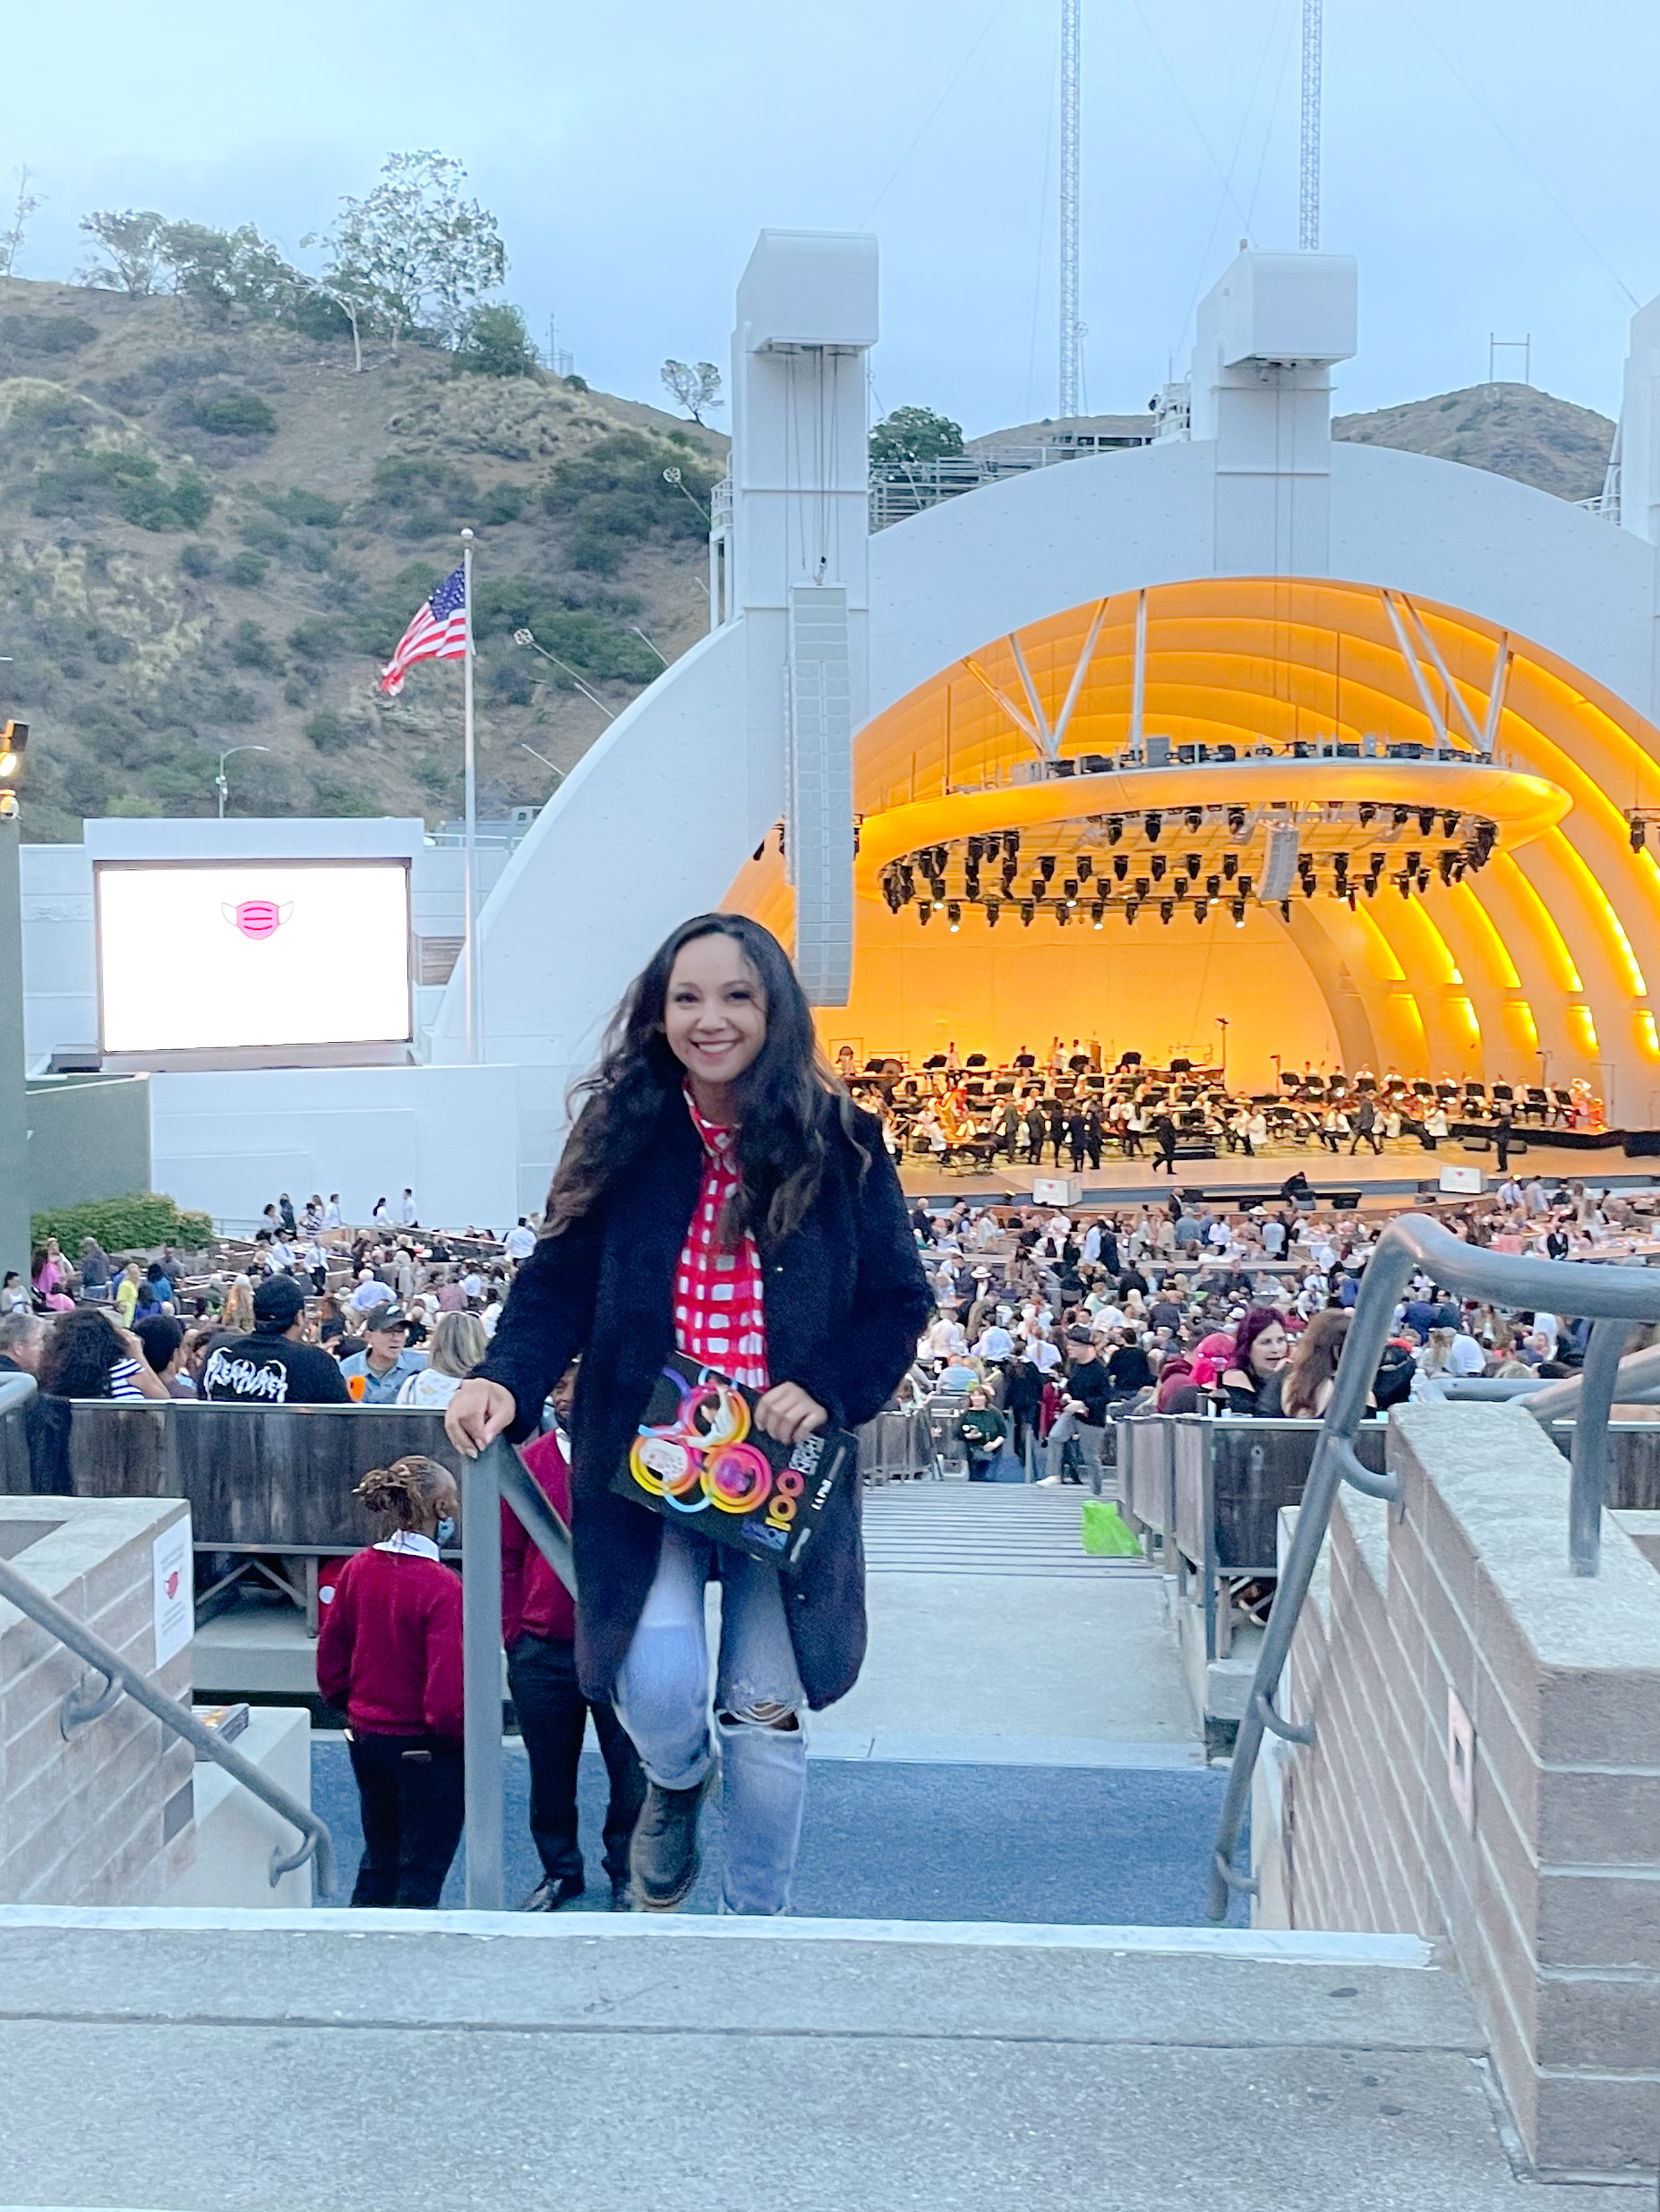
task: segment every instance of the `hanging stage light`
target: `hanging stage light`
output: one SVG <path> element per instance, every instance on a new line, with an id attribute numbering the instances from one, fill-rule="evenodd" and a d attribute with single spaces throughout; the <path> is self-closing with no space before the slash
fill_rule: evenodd
<path id="1" fill-rule="evenodd" d="M 1369 872 L 1375 876 L 1382 875 L 1387 865 L 1387 855 L 1382 851 L 1373 850 L 1369 859 Z"/>
<path id="2" fill-rule="evenodd" d="M 917 911 L 919 922 L 925 927 L 932 915 L 933 909 L 931 902 L 928 901 L 922 901 L 918 903 Z"/>
<path id="3" fill-rule="evenodd" d="M 1172 918 L 1174 909 L 1174 901 L 1168 898 L 1159 901 L 1159 913 L 1161 922 L 1168 926 Z"/>
<path id="4" fill-rule="evenodd" d="M 1003 833 L 1005 856 L 1011 860 L 1017 859 L 1021 847 L 1021 833 L 1017 830 L 1007 830 Z"/>
<path id="5" fill-rule="evenodd" d="M 1198 807 L 1190 807 L 1185 810 L 1184 821 L 1190 833 L 1197 833 L 1202 824 L 1202 809 Z"/>
<path id="6" fill-rule="evenodd" d="M 1145 876 L 1139 876 L 1134 879 L 1134 889 L 1138 898 L 1144 899 L 1148 896 L 1151 887 L 1150 879 Z"/>
<path id="7" fill-rule="evenodd" d="M 1228 830 L 1230 835 L 1237 837 L 1244 833 L 1246 823 L 1245 808 L 1236 806 L 1228 808 L 1226 817 Z"/>
<path id="8" fill-rule="evenodd" d="M 1031 927 L 1035 910 L 1033 903 L 1030 900 L 1022 902 L 1020 910 L 1023 927 Z"/>
<path id="9" fill-rule="evenodd" d="M 961 904 L 954 900 L 947 903 L 946 911 L 949 928 L 952 934 L 956 934 L 960 929 L 962 915 Z"/>
<path id="10" fill-rule="evenodd" d="M 1450 887 L 1452 880 L 1452 869 L 1456 856 L 1452 851 L 1443 849 L 1437 858 L 1437 868 L 1443 884 Z"/>
<path id="11" fill-rule="evenodd" d="M 1186 876 L 1179 875 L 1172 879 L 1172 890 L 1177 899 L 1181 900 L 1185 899 L 1189 889 L 1189 880 Z"/>
<path id="12" fill-rule="evenodd" d="M 984 854 L 984 840 L 979 836 L 970 836 L 966 841 L 966 858 L 969 865 L 977 868 Z"/>
<path id="13" fill-rule="evenodd" d="M 1370 802 L 1365 802 L 1361 804 L 1358 809 L 1358 820 L 1362 827 L 1368 826 L 1374 818 L 1377 811 L 1375 805 Z"/>
<path id="14" fill-rule="evenodd" d="M 1044 878 L 1040 875 L 1034 875 L 1030 880 L 1029 889 L 1031 898 L 1036 901 L 1041 901 L 1045 895 L 1046 886 Z"/>
<path id="15" fill-rule="evenodd" d="M 1404 828 L 1410 817 L 1412 809 L 1405 806 L 1396 806 L 1392 810 L 1392 821 L 1394 828 L 1398 831 Z"/>
<path id="16" fill-rule="evenodd" d="M 1238 858 L 1236 854 L 1230 852 L 1224 855 L 1221 863 L 1221 872 L 1224 878 L 1230 881 L 1235 877 L 1238 867 Z"/>
<path id="17" fill-rule="evenodd" d="M 1114 856 L 1112 865 L 1114 876 L 1120 882 L 1124 881 L 1127 875 L 1129 862 L 1126 854 L 1119 853 Z"/>
<path id="18" fill-rule="evenodd" d="M 1496 826 L 1491 820 L 1484 819 L 1477 823 L 1475 835 L 1476 850 L 1475 863 L 1477 867 L 1483 866 L 1490 856 L 1496 840 Z"/>
<path id="19" fill-rule="evenodd" d="M 1202 864 L 1202 856 L 1196 853 L 1190 853 L 1184 856 L 1184 867 L 1189 877 L 1196 877 Z"/>
<path id="20" fill-rule="evenodd" d="M 1356 897 L 1355 890 L 1351 886 L 1347 892 L 1347 901 L 1351 913 L 1356 910 Z"/>
<path id="21" fill-rule="evenodd" d="M 1248 899 L 1252 895 L 1254 880 L 1250 875 L 1241 874 L 1238 879 L 1238 890 L 1241 895 Z"/>
<path id="22" fill-rule="evenodd" d="M 1064 878 L 1062 886 L 1064 897 L 1069 901 L 1076 898 L 1080 886 L 1079 878 L 1075 875 Z"/>
<path id="23" fill-rule="evenodd" d="M 1079 880 L 1088 882 L 1094 871 L 1094 864 L 1091 855 L 1081 851 L 1078 855 L 1075 863 Z"/>
<path id="24" fill-rule="evenodd" d="M 1349 866 L 1350 856 L 1348 850 L 1339 850 L 1333 856 L 1333 865 L 1335 872 L 1339 877 L 1346 875 Z"/>
<path id="25" fill-rule="evenodd" d="M 1426 836 L 1433 833 L 1435 817 L 1434 808 L 1431 807 L 1420 807 L 1417 811 L 1417 820 L 1421 833 Z"/>
<path id="26" fill-rule="evenodd" d="M 1202 898 L 1194 901 L 1194 914 L 1196 924 L 1202 924 L 1205 921 L 1208 912 L 1208 901 Z"/>
<path id="27" fill-rule="evenodd" d="M 1103 901 L 1096 900 L 1091 903 L 1091 917 L 1094 928 L 1100 930 L 1103 927 L 1105 909 Z"/>
<path id="28" fill-rule="evenodd" d="M 1163 823 L 1163 816 L 1159 811 L 1148 812 L 1144 816 L 1144 828 L 1147 836 L 1151 841 L 1156 842 L 1161 833 Z"/>
<path id="29" fill-rule="evenodd" d="M 1139 910 L 1139 901 L 1132 899 L 1125 901 L 1124 913 L 1126 925 L 1134 926 Z"/>
<path id="30" fill-rule="evenodd" d="M 1422 857 L 1420 851 L 1415 849 L 1408 852 L 1405 861 L 1405 871 L 1409 875 L 1415 875 L 1419 872 Z"/>
<path id="31" fill-rule="evenodd" d="M 930 889 L 936 902 L 944 902 L 947 891 L 943 873 L 937 873 L 930 877 Z"/>
<path id="32" fill-rule="evenodd" d="M 1630 818 L 1628 826 L 1630 849 L 1635 852 L 1644 850 L 1646 836 L 1646 824 L 1642 819 L 1634 815 Z"/>
<path id="33" fill-rule="evenodd" d="M 1057 903 L 1054 910 L 1057 925 L 1064 927 L 1070 922 L 1070 908 L 1065 901 Z"/>
<path id="34" fill-rule="evenodd" d="M 1455 811 L 1443 812 L 1442 818 L 1443 834 L 1450 839 L 1456 834 L 1460 816 Z"/>
<path id="35" fill-rule="evenodd" d="M 998 921 L 1000 911 L 999 902 L 995 899 L 988 899 L 985 903 L 985 911 L 988 927 L 995 927 Z"/>
<path id="36" fill-rule="evenodd" d="M 1161 880 L 1166 873 L 1168 862 L 1165 855 L 1155 853 L 1150 859 L 1150 867 L 1152 876 L 1156 880 Z"/>
<path id="37" fill-rule="evenodd" d="M 1403 873 L 1395 878 L 1396 885 L 1403 900 L 1410 900 L 1413 879 L 1410 874 Z"/>
<path id="38" fill-rule="evenodd" d="M 1222 877 L 1219 875 L 1212 874 L 1205 878 L 1205 889 L 1207 895 L 1213 898 L 1219 895 L 1221 888 Z"/>
<path id="39" fill-rule="evenodd" d="M 901 903 L 909 903 L 913 897 L 915 889 L 913 871 L 909 862 L 900 864 L 899 879 Z"/>
<path id="40" fill-rule="evenodd" d="M 1245 926 L 1245 904 L 1242 899 L 1236 899 L 1231 901 L 1230 910 L 1235 926 L 1241 928 Z"/>
<path id="41" fill-rule="evenodd" d="M 1312 899 L 1316 895 L 1318 885 L 1315 878 L 1311 873 L 1301 879 L 1301 886 L 1305 899 Z"/>
<path id="42" fill-rule="evenodd" d="M 1040 856 L 1038 862 L 1039 872 L 1046 882 L 1052 878 L 1056 870 L 1056 856 L 1052 854 L 1044 854 Z"/>
<path id="43" fill-rule="evenodd" d="M 1367 874 L 1362 880 L 1364 889 L 1368 899 L 1373 898 L 1379 887 L 1381 877 L 1381 873 L 1373 872 Z"/>
<path id="44" fill-rule="evenodd" d="M 1416 886 L 1420 894 L 1426 893 L 1430 882 L 1430 874 L 1427 868 L 1421 868 L 1416 875 Z"/>
<path id="45" fill-rule="evenodd" d="M 1123 833 L 1124 824 L 1122 818 L 1115 816 L 1108 818 L 1107 824 L 1107 834 L 1108 842 L 1115 845 L 1119 842 Z"/>

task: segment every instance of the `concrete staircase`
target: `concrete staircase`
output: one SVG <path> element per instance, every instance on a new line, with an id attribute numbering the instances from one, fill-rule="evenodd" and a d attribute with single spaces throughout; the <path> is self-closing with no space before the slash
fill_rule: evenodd
<path id="1" fill-rule="evenodd" d="M 1159 2212 L 1191 2202 L 1214 2212 L 1329 2212 L 1331 2207 L 1470 2212 L 1515 2206 L 1519 2186 L 1465 1989 L 1416 1939 L 1031 1926 L 444 1914 L 83 1910 L 0 1908 L 0 2065 L 6 2085 L 0 2190 L 12 2206 L 124 2206 L 160 2212 L 429 2212 L 511 2206 L 586 2212 L 671 2201 L 679 2212 L 985 2212 L 988 2207 Z"/>

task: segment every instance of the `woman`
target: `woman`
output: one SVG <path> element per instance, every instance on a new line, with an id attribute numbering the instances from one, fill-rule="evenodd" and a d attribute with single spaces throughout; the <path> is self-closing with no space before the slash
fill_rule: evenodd
<path id="1" fill-rule="evenodd" d="M 30 1259 L 30 1278 L 36 1310 L 47 1313 L 73 1311 L 73 1300 L 67 1294 L 68 1272 L 56 1239 L 48 1239 L 45 1244 L 35 1248 Z"/>
<path id="2" fill-rule="evenodd" d="M 1329 1308 L 1314 1313 L 1298 1337 L 1285 1369 L 1270 1379 L 1263 1394 L 1263 1410 L 1293 1419 L 1322 1419 L 1328 1407 L 1351 1317 L 1347 1310 Z"/>
<path id="3" fill-rule="evenodd" d="M 989 1390 L 982 1385 L 970 1390 L 967 1410 L 958 1419 L 957 1432 L 968 1453 L 970 1482 L 989 1482 L 992 1469 L 1001 1456 L 1007 1428 L 1003 1415 L 992 1404 Z"/>
<path id="4" fill-rule="evenodd" d="M 408 1377 L 398 1393 L 396 1403 L 404 1407 L 437 1408 L 448 1405 L 466 1378 L 471 1375 L 484 1358 L 489 1342 L 481 1319 L 468 1312 L 454 1312 L 441 1315 L 432 1336 L 428 1367 Z"/>
<path id="5" fill-rule="evenodd" d="M 39 1387 L 44 1395 L 64 1398 L 167 1401 L 170 1395 L 165 1383 L 152 1371 L 138 1338 L 116 1326 L 105 1312 L 95 1307 L 81 1307 L 58 1317 L 48 1334 L 39 1372 Z"/>
<path id="6" fill-rule="evenodd" d="M 251 1280 L 245 1274 L 238 1274 L 235 1278 L 230 1290 L 226 1298 L 221 1319 L 223 1328 L 227 1331 L 251 1333 L 254 1326 Z"/>
<path id="7" fill-rule="evenodd" d="M 1230 1413 L 1254 1415 L 1261 1413 L 1264 1386 L 1283 1372 L 1291 1354 L 1282 1316 L 1273 1308 L 1254 1307 L 1247 1311 L 1236 1329 L 1232 1359 L 1221 1373 L 1218 1386 Z"/>
<path id="8" fill-rule="evenodd" d="M 450 1439 L 470 1457 L 497 1435 L 531 1435 L 551 1387 L 577 1351 L 584 1352 L 573 1413 L 573 1535 L 582 1599 L 577 1655 L 585 1695 L 614 1702 L 650 1783 L 630 1854 L 636 1907 L 672 1910 L 696 1882 L 697 1810 L 711 1772 L 704 1590 L 712 1573 L 723 1585 L 714 1719 L 721 1736 L 728 1909 L 772 1915 L 787 1909 L 807 1774 L 800 1708 L 822 1709 L 852 1687 L 864 1654 L 866 1633 L 857 1487 L 839 1483 L 788 1589 L 772 1567 L 662 1521 L 610 1490 L 663 1357 L 675 1349 L 759 1391 L 758 1425 L 785 1445 L 873 1418 L 906 1371 L 931 1303 L 894 1172 L 872 1117 L 854 1108 L 823 1062 L 802 989 L 776 939 L 746 917 L 707 913 L 681 925 L 658 950 L 618 1010 L 552 1183 L 537 1248 L 518 1272 L 482 1371 L 458 1389 L 445 1415 Z"/>
<path id="9" fill-rule="evenodd" d="M 1456 1377 L 1453 1362 L 1454 1329 L 1443 1327 L 1431 1328 L 1426 1342 L 1415 1355 L 1416 1372 L 1410 1385 L 1410 1401 L 1415 1403 L 1444 1401 L 1448 1386 Z"/>

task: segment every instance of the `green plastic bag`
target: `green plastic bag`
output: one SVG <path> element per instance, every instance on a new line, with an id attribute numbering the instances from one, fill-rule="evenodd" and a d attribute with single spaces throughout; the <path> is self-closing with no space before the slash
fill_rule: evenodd
<path id="1" fill-rule="evenodd" d="M 1141 1545 L 1121 1518 L 1116 1503 L 1091 1498 L 1082 1500 L 1082 1538 L 1083 1552 L 1093 1557 L 1140 1556 Z"/>

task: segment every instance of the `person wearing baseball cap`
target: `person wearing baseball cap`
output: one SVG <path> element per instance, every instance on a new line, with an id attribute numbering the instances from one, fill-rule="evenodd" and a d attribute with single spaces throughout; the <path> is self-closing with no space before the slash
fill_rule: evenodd
<path id="1" fill-rule="evenodd" d="M 210 1400 L 260 1405 L 347 1404 L 350 1396 L 338 1364 L 329 1354 L 302 1341 L 306 1295 L 302 1283 L 285 1273 L 261 1277 L 252 1294 L 254 1329 L 251 1335 L 223 1337 L 211 1349 L 202 1370 L 201 1395 Z"/>
<path id="2" fill-rule="evenodd" d="M 402 1306 L 395 1302 L 379 1307 L 369 1319 L 364 1328 L 365 1349 L 341 1362 L 340 1372 L 353 1402 L 372 1405 L 394 1403 L 408 1378 L 425 1370 L 427 1355 L 407 1349 L 409 1320 Z"/>

